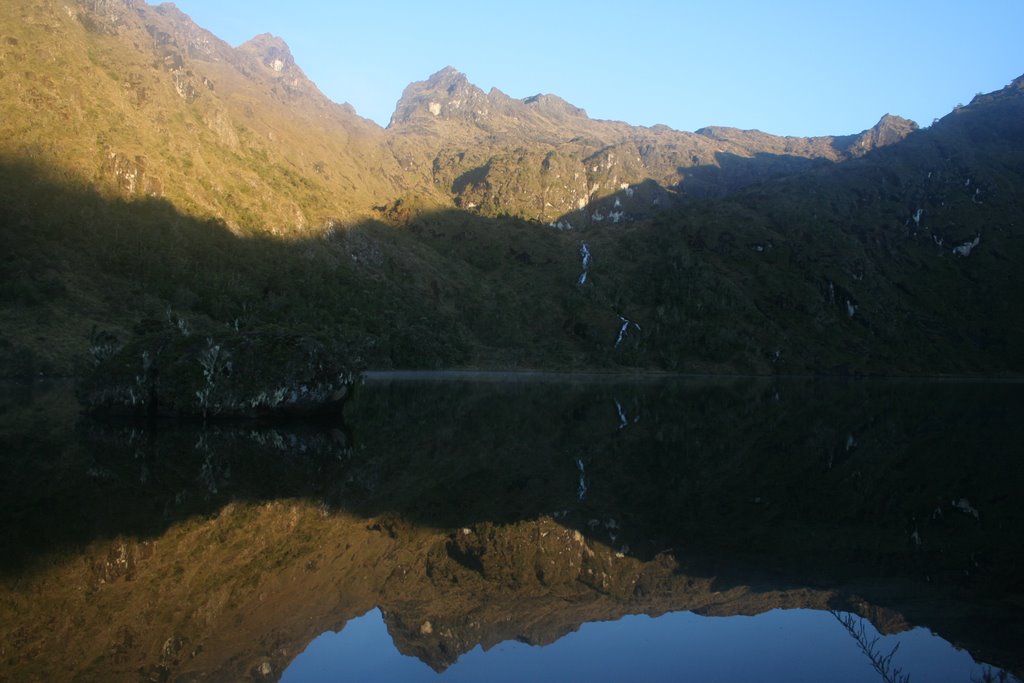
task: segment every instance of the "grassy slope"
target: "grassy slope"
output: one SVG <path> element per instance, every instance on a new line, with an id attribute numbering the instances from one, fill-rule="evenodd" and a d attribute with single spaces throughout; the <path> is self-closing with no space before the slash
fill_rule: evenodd
<path id="1" fill-rule="evenodd" d="M 285 46 L 258 40 L 234 49 L 201 29 L 172 7 L 141 6 L 134 12 L 115 2 L 109 12 L 90 12 L 79 3 L 60 8 L 32 0 L 13 0 L 0 11 L 0 96 L 0 149 L 7 158 L 30 159 L 96 185 L 112 196 L 168 198 L 182 212 L 196 217 L 218 216 L 236 231 L 256 229 L 296 233 L 332 220 L 363 216 L 369 206 L 393 196 L 400 169 L 384 148 L 384 130 L 323 96 L 290 59 L 280 73 L 274 69 L 270 50 Z M 109 16 L 117 17 L 108 24 L 96 24 Z"/>

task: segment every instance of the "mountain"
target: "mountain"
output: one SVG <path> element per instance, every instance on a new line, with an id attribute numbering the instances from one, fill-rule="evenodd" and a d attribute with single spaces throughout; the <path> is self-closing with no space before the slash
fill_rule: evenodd
<path id="1" fill-rule="evenodd" d="M 879 364 L 926 373 L 944 368 L 958 373 L 986 367 L 989 372 L 1020 368 L 1017 358 L 1024 349 L 1024 326 L 1014 303 L 1024 291 L 1024 284 L 1012 265 L 1020 258 L 1020 204 L 1015 190 L 1024 178 L 1019 154 L 1024 136 L 1024 93 L 1020 78 L 1003 90 L 982 97 L 896 144 L 844 163 L 762 183 L 713 204 L 694 205 L 668 222 L 657 236 L 660 257 L 643 265 L 647 317 L 659 320 L 665 359 L 678 353 L 673 337 L 686 339 L 694 318 L 701 314 L 679 290 L 692 286 L 696 272 L 729 273 L 731 287 L 720 295 L 716 306 L 743 309 L 740 319 L 759 321 L 748 328 L 749 339 L 776 339 L 781 345 L 777 362 L 792 354 L 814 354 L 809 366 L 841 368 Z M 719 310 L 721 329 L 737 328 L 737 314 Z M 759 325 L 774 325 L 775 332 L 767 332 Z"/>
<path id="2" fill-rule="evenodd" d="M 1021 258 L 1021 80 L 959 108 L 927 129 L 889 114 L 860 134 L 798 139 L 712 126 L 692 133 L 599 120 L 552 94 L 515 99 L 495 89 L 486 93 L 450 66 L 406 88 L 386 129 L 327 99 L 303 73 L 284 41 L 265 33 L 233 49 L 169 4 L 151 6 L 135 0 L 84 0 L 59 6 L 40 0 L 10 0 L 0 12 L 0 245 L 9 260 L 0 277 L 0 375 L 81 374 L 107 353 L 162 326 L 210 337 L 281 327 L 346 343 L 357 361 L 376 367 L 640 367 L 692 372 L 1020 373 L 1024 335 L 1017 305 L 1023 286 L 1013 264 Z"/>
<path id="3" fill-rule="evenodd" d="M 7 159 L 34 159 L 39 165 L 59 169 L 118 197 L 164 197 L 189 215 L 220 218 L 236 232 L 257 228 L 293 231 L 321 225 L 327 216 L 342 218 L 359 214 L 358 210 L 397 194 L 391 179 L 399 174 L 393 159 L 382 153 L 384 134 L 377 125 L 357 116 L 351 107 L 330 102 L 297 66 L 283 40 L 263 34 L 234 49 L 194 23 L 170 3 L 153 7 L 135 0 L 91 0 L 58 7 L 32 0 L 13 0 L 0 13 L 4 63 L 17 68 L 4 68 L 2 154 Z"/>
<path id="4" fill-rule="evenodd" d="M 491 215 L 506 212 L 541 221 L 581 226 L 605 220 L 616 222 L 649 216 L 653 208 L 669 206 L 676 196 L 720 196 L 763 178 L 804 170 L 822 161 L 839 162 L 901 139 L 917 128 L 913 122 L 887 115 L 873 128 L 851 137 L 791 138 L 725 128 L 706 128 L 693 133 L 675 131 L 661 125 L 646 129 L 618 122 L 589 120 L 584 111 L 553 95 L 536 95 L 518 101 L 495 89 L 486 94 L 455 69 L 447 67 L 425 81 L 412 84 L 403 93 L 388 128 L 391 146 L 405 167 L 431 177 L 440 193 L 450 193 L 457 206 Z"/>
<path id="5" fill-rule="evenodd" d="M 503 212 L 547 221 L 577 211 L 577 223 L 590 221 L 589 203 L 651 178 L 668 190 L 715 195 L 749 182 L 760 174 L 748 170 L 712 178 L 706 171 L 724 165 L 719 155 L 743 158 L 772 153 L 775 172 L 799 168 L 806 159 L 840 160 L 872 147 L 820 139 L 779 138 L 759 133 L 707 129 L 697 134 L 588 119 L 585 112 L 550 94 L 516 100 L 495 89 L 486 94 L 451 66 L 406 89 L 386 130 L 356 115 L 351 106 L 331 103 L 305 75 L 282 39 L 265 33 L 233 49 L 168 3 L 153 7 L 137 0 L 84 0 L 59 9 L 37 0 L 14 0 L 3 10 L 4 60 L 19 67 L 6 72 L 4 156 L 34 159 L 72 172 L 122 196 L 163 196 L 192 215 L 222 218 L 234 231 L 255 228 L 294 231 L 369 215 L 371 208 L 409 194 L 423 194 L 439 206 L 471 207 L 493 216 Z M 645 214 L 661 194 L 625 201 L 630 213 Z M 889 126 L 886 136 L 871 138 L 891 143 L 906 127 Z"/>

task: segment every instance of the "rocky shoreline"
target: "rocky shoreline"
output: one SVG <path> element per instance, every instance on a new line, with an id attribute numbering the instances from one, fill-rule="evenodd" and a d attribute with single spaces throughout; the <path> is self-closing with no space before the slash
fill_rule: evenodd
<path id="1" fill-rule="evenodd" d="M 87 413 L 103 417 L 167 417 L 209 419 L 247 419 L 301 417 L 338 413 L 358 380 L 359 372 L 337 347 L 308 336 L 278 332 L 234 333 L 219 338 L 168 331 L 143 336 L 116 350 L 111 348 L 91 373 L 80 382 L 77 395 Z"/>

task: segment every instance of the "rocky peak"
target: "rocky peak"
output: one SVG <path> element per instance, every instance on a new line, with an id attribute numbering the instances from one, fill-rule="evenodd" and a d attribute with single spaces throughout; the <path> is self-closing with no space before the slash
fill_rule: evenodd
<path id="1" fill-rule="evenodd" d="M 166 2 L 155 7 L 155 16 L 148 18 L 145 28 L 152 37 L 156 48 L 172 48 L 161 50 L 163 57 L 170 56 L 175 49 L 184 51 L 189 58 L 210 61 L 230 60 L 233 50 L 228 44 L 213 34 L 199 26 L 173 3 Z M 149 20 L 161 17 L 165 22 Z"/>
<path id="2" fill-rule="evenodd" d="M 588 119 L 585 111 L 554 95 L 540 94 L 522 99 L 513 98 L 494 87 L 487 94 L 468 80 L 467 76 L 449 65 L 430 76 L 427 80 L 414 83 L 407 87 L 397 105 L 389 127 L 416 121 L 426 123 L 437 120 L 448 121 L 455 120 L 473 123 L 489 130 L 504 119 L 513 119 L 520 122 L 560 122 L 572 119 Z"/>
<path id="3" fill-rule="evenodd" d="M 447 66 L 429 77 L 426 81 L 421 81 L 410 84 L 405 90 L 397 105 L 388 127 L 417 120 L 478 118 L 487 116 L 489 112 L 488 102 L 489 98 L 481 89 L 469 82 L 467 76 L 451 66 Z"/>
<path id="4" fill-rule="evenodd" d="M 262 77 L 269 77 L 272 94 L 276 98 L 291 102 L 303 97 L 311 97 L 320 104 L 326 99 L 315 85 L 306 76 L 302 69 L 297 65 L 287 44 L 283 39 L 268 33 L 264 33 L 256 36 L 238 47 L 235 52 L 242 60 L 236 60 L 236 66 L 251 78 L 262 68 Z M 247 60 L 251 66 L 244 65 Z"/>
<path id="5" fill-rule="evenodd" d="M 277 73 L 284 73 L 296 69 L 295 62 L 288 46 L 283 39 L 267 32 L 256 36 L 240 46 L 239 50 L 255 55 L 268 68 Z"/>
<path id="6" fill-rule="evenodd" d="M 912 132 L 918 130 L 919 126 L 914 121 L 886 113 L 888 114 L 883 115 L 877 124 L 868 131 L 878 140 L 878 145 L 881 146 L 900 141 Z"/>
<path id="7" fill-rule="evenodd" d="M 911 120 L 888 114 L 883 115 L 876 125 L 864 131 L 855 137 L 847 149 L 848 153 L 854 156 L 859 156 L 877 148 L 885 146 L 901 141 L 919 128 L 918 124 Z"/>
<path id="8" fill-rule="evenodd" d="M 449 65 L 433 74 L 427 79 L 426 84 L 431 88 L 435 90 L 446 90 L 449 95 L 453 94 L 458 90 L 466 87 L 471 86 L 466 75 Z"/>
<path id="9" fill-rule="evenodd" d="M 580 118 L 588 117 L 584 109 L 577 107 L 557 96 L 549 94 L 539 94 L 522 99 L 522 103 L 534 109 L 539 113 L 548 117 L 555 118 L 575 117 Z"/>

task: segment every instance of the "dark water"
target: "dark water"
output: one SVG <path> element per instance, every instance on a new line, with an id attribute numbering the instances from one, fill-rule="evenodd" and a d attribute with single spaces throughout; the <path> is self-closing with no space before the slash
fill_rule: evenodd
<path id="1" fill-rule="evenodd" d="M 99 423 L 81 419 L 68 386 L 5 386 L 0 393 L 2 491 L 0 542 L 0 680 L 736 680 L 951 681 L 1010 680 L 1024 672 L 1024 460 L 1024 385 L 971 382 L 556 378 L 377 378 L 362 386 L 341 420 L 284 425 Z"/>

